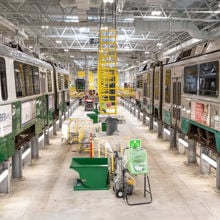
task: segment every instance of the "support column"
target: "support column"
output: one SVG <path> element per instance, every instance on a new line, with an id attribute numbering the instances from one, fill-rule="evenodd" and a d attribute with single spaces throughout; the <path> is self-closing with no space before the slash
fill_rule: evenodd
<path id="1" fill-rule="evenodd" d="M 146 125 L 146 113 L 144 109 L 143 114 L 143 125 Z"/>
<path id="2" fill-rule="evenodd" d="M 211 166 L 207 161 L 202 158 L 202 154 L 207 155 L 205 156 L 210 156 L 208 155 L 209 149 L 202 145 L 200 147 L 200 173 L 204 175 L 210 175 L 211 171 Z"/>
<path id="3" fill-rule="evenodd" d="M 62 115 L 60 115 L 59 118 L 59 128 L 63 127 L 62 126 Z"/>
<path id="4" fill-rule="evenodd" d="M 137 106 L 133 105 L 134 109 L 133 107 L 133 115 L 136 116 L 136 107 Z"/>
<path id="5" fill-rule="evenodd" d="M 57 128 L 56 123 L 56 119 L 53 119 L 53 135 L 57 135 Z"/>
<path id="6" fill-rule="evenodd" d="M 179 133 L 177 133 L 177 145 L 178 153 L 183 155 L 184 153 L 185 155 L 186 148 L 185 150 L 187 142 L 184 140 L 183 134 Z"/>
<path id="7" fill-rule="evenodd" d="M 38 136 L 34 136 L 31 140 L 31 157 L 34 158 L 39 158 L 39 153 L 38 140 Z"/>
<path id="8" fill-rule="evenodd" d="M 132 112 L 132 104 L 130 102 L 129 106 L 129 110 L 131 114 Z"/>
<path id="9" fill-rule="evenodd" d="M 58 120 L 56 119 L 55 119 L 56 121 L 56 131 L 60 130 L 59 129 L 60 124 L 59 126 L 60 122 L 59 120 L 60 120 L 59 118 Z"/>
<path id="10" fill-rule="evenodd" d="M 149 130 L 153 130 L 153 124 L 154 120 L 153 119 L 153 115 L 150 115 L 149 118 L 150 119 L 149 124 Z"/>
<path id="11" fill-rule="evenodd" d="M 188 164 L 195 164 L 197 162 L 196 159 L 196 141 L 192 139 L 188 139 L 188 145 L 187 160 Z"/>
<path id="12" fill-rule="evenodd" d="M 140 108 L 138 108 L 138 120 L 140 120 Z"/>
<path id="13" fill-rule="evenodd" d="M 170 130 L 170 148 L 174 148 L 173 149 L 177 147 L 176 142 L 176 129 L 171 127 Z"/>
<path id="14" fill-rule="evenodd" d="M 22 148 L 18 149 L 17 150 L 16 148 L 15 153 L 12 158 L 12 177 L 15 178 L 22 178 Z"/>
<path id="15" fill-rule="evenodd" d="M 44 140 L 46 144 L 49 144 L 49 127 L 46 127 L 44 130 Z"/>
<path id="16" fill-rule="evenodd" d="M 2 171 L 1 175 L 0 175 L 2 179 L 0 183 L 0 193 L 6 193 L 4 194 L 10 193 L 11 188 L 10 190 L 11 176 L 11 161 L 9 160 L 5 162 L 3 162 L 2 167 Z"/>
<path id="17" fill-rule="evenodd" d="M 158 122 L 158 138 L 163 138 L 163 128 L 162 121 L 160 120 L 156 121 Z"/>
<path id="18" fill-rule="evenodd" d="M 23 166 L 26 165 L 30 166 L 32 165 L 32 161 L 31 146 L 31 141 L 27 141 L 24 146 L 25 146 L 22 154 L 22 162 Z"/>
<path id="19" fill-rule="evenodd" d="M 216 177 L 216 186 L 217 190 L 220 190 L 220 156 L 218 156 L 216 162 L 217 162 Z"/>

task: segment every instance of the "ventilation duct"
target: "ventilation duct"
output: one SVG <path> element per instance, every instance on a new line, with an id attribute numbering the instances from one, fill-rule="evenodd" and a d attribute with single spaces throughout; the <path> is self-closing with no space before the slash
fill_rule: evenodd
<path id="1" fill-rule="evenodd" d="M 165 32 L 180 32 L 184 31 L 190 33 L 188 34 L 194 38 L 201 39 L 209 39 L 210 37 L 207 32 L 202 31 L 197 28 L 194 24 L 188 21 L 145 21 L 140 19 L 136 19 L 134 20 L 135 32 L 138 34 L 143 34 L 147 32 L 158 32 L 156 33 Z"/>

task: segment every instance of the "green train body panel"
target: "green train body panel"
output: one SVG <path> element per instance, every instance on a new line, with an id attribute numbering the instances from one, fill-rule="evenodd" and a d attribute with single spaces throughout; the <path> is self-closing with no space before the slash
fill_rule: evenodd
<path id="1" fill-rule="evenodd" d="M 152 105 L 151 104 L 147 104 L 146 107 L 146 111 L 148 114 L 152 114 Z"/>
<path id="2" fill-rule="evenodd" d="M 163 111 L 163 122 L 167 124 L 167 125 L 171 125 L 171 112 L 164 110 Z"/>
<path id="3" fill-rule="evenodd" d="M 191 125 L 195 125 L 197 127 L 201 128 L 214 134 L 215 136 L 216 149 L 219 154 L 220 152 L 220 132 L 215 130 L 211 128 L 201 124 L 189 119 L 183 118 L 182 117 L 181 123 L 181 127 L 182 133 L 186 134 L 184 135 L 189 135 L 190 131 L 190 129 Z"/>
<path id="4" fill-rule="evenodd" d="M 2 162 L 6 160 L 10 157 L 14 155 L 15 151 L 15 139 L 14 139 L 12 134 L 8 135 L 0 139 L 0 162 Z"/>
<path id="5" fill-rule="evenodd" d="M 187 135 L 189 132 L 190 124 L 190 120 L 186 119 L 187 118 L 182 118 L 181 123 L 181 130 L 183 134 Z"/>

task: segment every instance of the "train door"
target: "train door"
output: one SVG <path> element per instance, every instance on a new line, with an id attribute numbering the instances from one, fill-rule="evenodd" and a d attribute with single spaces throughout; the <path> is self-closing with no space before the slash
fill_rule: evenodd
<path id="1" fill-rule="evenodd" d="M 174 77 L 172 81 L 172 89 L 173 89 L 172 93 L 173 97 L 172 108 L 172 125 L 177 128 L 180 128 L 180 121 L 181 115 L 180 117 L 181 107 L 181 98 L 182 84 L 181 86 L 182 78 L 180 77 Z"/>
<path id="2" fill-rule="evenodd" d="M 39 78 L 40 78 L 40 82 L 41 94 L 42 94 L 41 99 L 41 103 L 40 101 L 41 105 L 39 107 L 40 112 L 40 116 L 43 121 L 44 126 L 43 127 L 47 125 L 47 102 L 45 94 L 46 94 L 46 73 L 42 71 L 40 71 Z"/>
<path id="3" fill-rule="evenodd" d="M 163 106 L 162 119 L 164 124 L 168 126 L 172 125 L 171 124 L 171 90 L 171 69 L 169 68 L 165 69 L 164 68 L 163 75 L 164 73 L 163 82 L 163 89 L 164 87 L 163 96 Z"/>

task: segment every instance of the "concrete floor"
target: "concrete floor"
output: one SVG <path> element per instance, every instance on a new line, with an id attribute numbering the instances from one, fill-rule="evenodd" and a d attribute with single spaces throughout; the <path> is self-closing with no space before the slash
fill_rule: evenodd
<path id="1" fill-rule="evenodd" d="M 213 171 L 212 176 L 204 176 L 200 175 L 198 166 L 186 166 L 186 155 L 179 155 L 175 152 L 169 149 L 169 143 L 158 139 L 157 134 L 152 132 L 139 121 L 135 118 L 126 110 L 120 107 L 118 112 L 126 117 L 126 124 L 118 124 L 118 132 L 110 137 L 115 141 L 123 139 L 127 141 L 130 138 L 142 138 L 143 146 L 147 149 L 150 172 L 149 176 L 153 195 L 153 201 L 150 205 L 128 206 L 125 200 L 116 198 L 111 186 L 110 190 L 84 191 L 73 191 L 73 184 L 77 177 L 77 173 L 73 170 L 69 168 L 72 157 L 83 157 L 88 155 L 87 151 L 79 154 L 75 146 L 67 144 L 61 142 L 61 131 L 59 131 L 57 136 L 50 139 L 50 144 L 40 151 L 40 158 L 32 160 L 32 165 L 24 168 L 22 181 L 12 180 L 12 191 L 9 195 L 0 197 L 0 220 L 11 220 L 15 219 L 24 220 L 59 220 L 63 219 L 67 220 L 71 219 L 90 220 L 131 220 L 135 219 L 168 220 L 215 220 L 220 219 L 220 194 L 215 191 L 215 176 Z M 142 180 L 138 177 L 137 185 Z M 77 111 L 81 111 L 84 109 L 80 107 Z"/>

